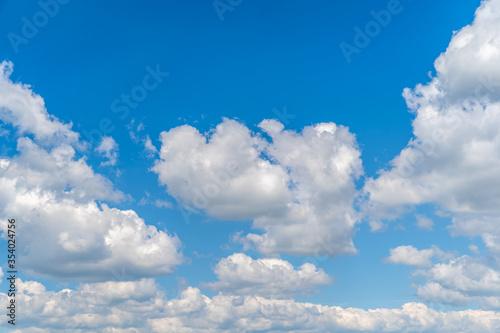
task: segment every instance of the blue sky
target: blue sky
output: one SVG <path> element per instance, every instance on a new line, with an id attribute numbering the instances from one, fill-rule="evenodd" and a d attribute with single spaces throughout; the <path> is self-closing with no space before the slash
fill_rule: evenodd
<path id="1" fill-rule="evenodd" d="M 38 2 L 0 1 L 0 61 L 3 75 L 0 90 L 1 191 L 12 194 L 9 199 L 0 196 L 0 216 L 4 231 L 7 217 L 27 222 L 19 234 L 20 302 L 26 302 L 37 285 L 47 288 L 31 297 L 43 299 L 52 292 L 61 297 L 55 307 L 65 308 L 61 291 L 69 288 L 92 305 L 81 290 L 124 289 L 118 309 L 136 316 L 126 303 L 138 300 L 142 305 L 194 298 L 201 303 L 199 294 L 214 300 L 262 297 L 271 302 L 293 302 L 363 310 L 384 308 L 395 312 L 406 304 L 424 305 L 442 319 L 459 314 L 471 332 L 486 330 L 464 310 L 494 310 L 491 327 L 499 327 L 500 256 L 497 193 L 499 157 L 497 129 L 499 97 L 497 88 L 500 6 L 499 0 L 448 1 L 410 0 L 328 2 L 202 1 L 96 2 L 45 0 Z M 268 323 L 254 323 L 264 312 L 249 314 L 250 321 L 218 321 L 208 315 L 196 323 L 179 308 L 138 315 L 136 321 L 90 323 L 74 326 L 75 332 L 105 332 L 113 327 L 147 332 L 190 331 L 209 332 L 362 330 L 335 319 L 324 326 L 307 326 L 290 312 L 287 326 L 267 313 Z M 40 315 L 30 311 L 19 314 L 20 332 L 63 330 L 60 326 L 46 326 L 53 315 L 68 325 L 76 320 L 75 313 Z M 453 326 L 421 326 L 408 323 L 392 331 L 457 331 Z M 234 162 L 244 171 L 230 176 L 228 185 L 218 185 L 212 180 Z M 196 193 L 214 185 L 218 193 L 201 208 L 196 202 Z M 365 316 L 358 320 L 374 332 L 390 327 Z M 165 296 L 128 294 L 130 287 L 165 292 Z M 245 161 L 240 153 L 241 145 L 255 154 Z M 341 47 L 348 44 L 358 51 L 346 56 Z M 365 45 L 359 45 L 359 30 L 364 31 Z M 401 168 L 409 166 L 412 172 L 401 176 Z M 49 246 L 46 256 L 38 251 Z M 5 245 L 0 252 L 6 258 Z"/>

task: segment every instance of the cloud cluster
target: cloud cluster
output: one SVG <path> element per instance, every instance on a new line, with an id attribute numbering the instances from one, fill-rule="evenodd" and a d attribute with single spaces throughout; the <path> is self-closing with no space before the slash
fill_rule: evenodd
<path id="1" fill-rule="evenodd" d="M 413 89 L 405 89 L 404 96 L 410 109 L 416 114 L 413 124 L 414 137 L 391 163 L 391 168 L 380 171 L 377 178 L 367 180 L 364 191 L 369 195 L 369 212 L 374 219 L 398 217 L 409 207 L 422 204 L 435 204 L 448 215 L 452 217 L 452 224 L 449 229 L 453 235 L 480 236 L 489 251 L 489 256 L 483 258 L 461 257 L 444 257 L 437 248 L 418 250 L 411 246 L 401 246 L 391 250 L 388 262 L 410 265 L 420 268 L 415 274 L 426 278 L 426 283 L 416 289 L 418 296 L 427 301 L 455 305 L 466 305 L 472 302 L 485 309 L 499 309 L 500 263 L 500 229 L 498 225 L 500 212 L 500 118 L 500 0 L 485 0 L 478 9 L 473 23 L 455 33 L 446 51 L 439 56 L 435 63 L 436 75 L 428 84 L 418 85 Z M 417 225 L 422 228 L 432 229 L 432 220 L 417 215 Z M 471 252 L 479 253 L 477 246 L 471 246 Z"/>
<path id="2" fill-rule="evenodd" d="M 412 246 L 401 246 L 391 249 L 387 262 L 415 267 L 414 275 L 425 278 L 424 284 L 417 287 L 417 294 L 423 301 L 454 305 L 477 304 L 480 310 L 437 312 L 420 303 L 408 303 L 397 309 L 361 309 L 296 302 L 292 297 L 311 293 L 333 281 L 324 271 L 308 263 L 296 269 L 287 261 L 274 258 L 254 259 L 242 253 L 236 253 L 220 261 L 213 269 L 218 281 L 201 285 L 220 293 L 210 298 L 194 287 L 185 288 L 178 298 L 167 298 L 166 293 L 150 277 L 170 274 L 182 260 L 180 240 L 147 224 L 134 211 L 111 208 L 105 202 L 121 201 L 125 196 L 108 180 L 95 172 L 79 154 L 79 135 L 46 111 L 43 100 L 27 86 L 11 81 L 12 64 L 4 61 L 0 66 L 0 120 L 16 129 L 19 136 L 15 156 L 0 158 L 0 225 L 5 235 L 7 218 L 15 217 L 23 241 L 17 246 L 27 273 L 59 280 L 106 281 L 80 284 L 77 288 L 50 292 L 39 282 L 18 280 L 18 302 L 22 311 L 17 332 L 244 332 L 248 331 L 283 332 L 473 332 L 500 331 L 500 312 L 490 311 L 500 309 L 500 273 L 494 266 L 500 264 L 500 174 L 500 0 L 485 0 L 477 11 L 474 23 L 455 33 L 447 50 L 435 61 L 436 75 L 428 84 L 405 90 L 404 95 L 408 105 L 416 115 L 413 125 L 414 138 L 391 163 L 391 167 L 366 182 L 364 190 L 369 198 L 367 211 L 373 219 L 372 226 L 382 229 L 379 219 L 396 217 L 413 205 L 435 203 L 453 216 L 452 231 L 456 234 L 482 237 L 494 260 L 465 256 L 455 257 L 435 247 L 420 250 Z M 152 169 L 169 194 L 182 204 L 219 219 L 251 220 L 255 233 L 234 235 L 236 241 L 267 256 L 283 253 L 295 255 L 336 255 L 356 252 L 352 239 L 359 216 L 353 206 L 357 194 L 355 182 L 363 173 L 359 149 L 354 135 L 345 127 L 330 122 L 307 126 L 300 131 L 287 130 L 276 120 L 264 120 L 258 126 L 261 133 L 255 133 L 238 121 L 225 119 L 206 135 L 187 125 L 162 132 L 159 153 L 147 135 L 143 142 L 149 157 L 158 157 Z M 107 159 L 102 165 L 115 165 L 118 157 L 117 142 L 106 136 L 95 151 Z M 418 215 L 417 224 L 420 228 L 432 230 L 432 219 Z M 122 272 L 119 281 L 108 281 Z M 7 297 L 0 292 L 0 301 L 5 302 Z M 145 197 L 143 204 L 154 202 Z"/>
<path id="3" fill-rule="evenodd" d="M 477 259 L 466 256 L 462 256 L 446 262 L 436 264 L 428 270 L 419 274 L 424 276 L 427 280 L 426 284 L 418 287 L 417 292 L 418 296 L 427 301 L 437 302 L 446 304 L 457 305 L 465 305 L 469 303 L 476 303 L 480 308 L 500 310 L 500 272 L 488 266 Z"/>
<path id="4" fill-rule="evenodd" d="M 369 198 L 369 213 L 373 219 L 397 217 L 409 207 L 424 204 L 437 204 L 441 209 L 450 213 L 453 217 L 452 232 L 457 235 L 478 236 L 494 241 L 484 243 L 494 251 L 497 243 L 494 239 L 500 235 L 497 221 L 500 216 L 500 133 L 500 17 L 500 0 L 485 0 L 478 9 L 473 23 L 455 33 L 446 51 L 439 56 L 435 63 L 436 75 L 428 84 L 418 85 L 413 89 L 405 89 L 404 96 L 409 107 L 416 116 L 413 122 L 413 138 L 397 157 L 392 160 L 390 169 L 380 171 L 377 178 L 366 180 L 365 191 Z"/>
<path id="5" fill-rule="evenodd" d="M 425 284 L 417 287 L 417 295 L 423 300 L 443 304 L 459 306 L 464 306 L 470 303 L 474 303 L 482 309 L 500 310 L 500 272 L 489 265 L 484 259 L 471 257 L 466 255 L 455 257 L 435 247 L 428 249 L 419 250 L 411 246 L 400 246 L 390 250 L 390 255 L 386 261 L 391 263 L 408 265 L 418 268 L 412 275 L 425 278 Z M 432 257 L 437 258 L 436 262 L 432 262 Z"/>
<path id="6" fill-rule="evenodd" d="M 199 289 L 190 287 L 184 290 L 178 298 L 168 299 L 163 291 L 149 278 L 138 281 L 94 283 L 82 285 L 76 289 L 64 289 L 57 292 L 49 291 L 38 282 L 18 280 L 19 292 L 17 298 L 22 311 L 23 318 L 16 327 L 15 333 L 42 332 L 74 332 L 78 333 L 101 332 L 133 332 L 137 333 L 164 332 L 276 332 L 304 331 L 311 332 L 454 332 L 475 333 L 500 330 L 500 314 L 491 311 L 477 310 L 455 311 L 443 313 L 435 311 L 419 303 L 407 303 L 400 308 L 367 310 L 296 302 L 292 300 L 280 300 L 254 296 L 234 296 L 218 295 L 210 298 L 202 294 Z M 6 302 L 6 294 L 0 294 L 0 300 Z"/>
<path id="7" fill-rule="evenodd" d="M 264 234 L 249 234 L 240 237 L 239 241 L 245 244 L 245 248 L 254 248 L 267 255 L 286 253 L 297 255 L 324 255 L 335 256 L 339 254 L 356 252 L 352 240 L 354 226 L 358 217 L 352 206 L 356 193 L 354 181 L 362 174 L 360 154 L 354 135 L 345 127 L 328 122 L 306 127 L 300 132 L 285 130 L 282 124 L 274 120 L 264 120 L 258 126 L 272 141 L 267 140 L 261 135 L 250 131 L 245 125 L 233 120 L 224 119 L 209 135 L 203 135 L 196 128 L 186 125 L 174 128 L 161 134 L 162 145 L 159 158 L 152 170 L 157 173 L 160 183 L 167 186 L 167 192 L 185 205 L 205 211 L 208 215 L 223 219 L 243 220 L 252 219 L 254 228 L 264 230 Z"/>
<path id="8" fill-rule="evenodd" d="M 217 282 L 204 284 L 204 286 L 221 292 L 226 295 L 255 295 L 273 298 L 289 298 L 295 296 L 301 296 L 307 293 L 315 290 L 318 286 L 325 285 L 332 283 L 332 279 L 321 269 L 317 269 L 313 264 L 305 263 L 297 270 L 287 261 L 279 259 L 254 259 L 242 253 L 236 253 L 226 258 L 222 259 L 215 267 L 214 271 L 218 278 Z"/>
<path id="9" fill-rule="evenodd" d="M 179 239 L 148 225 L 133 210 L 118 210 L 98 201 L 118 201 L 124 198 L 123 193 L 114 189 L 112 183 L 103 176 L 94 172 L 83 157 L 77 158 L 81 153 L 76 150 L 85 146 L 78 141 L 78 134 L 71 130 L 71 125 L 63 124 L 47 113 L 42 98 L 32 92 L 29 86 L 12 82 L 9 77 L 12 71 L 12 63 L 3 62 L 0 67 L 0 119 L 18 130 L 16 153 L 12 156 L 0 158 L 0 225 L 5 237 L 8 218 L 16 218 L 17 230 L 22 240 L 17 246 L 17 251 L 23 258 L 23 270 L 34 275 L 47 277 L 58 280 L 103 280 L 112 278 L 116 272 L 125 271 L 132 279 L 141 276 L 157 276 L 172 273 L 176 265 L 182 262 Z M 112 138 L 105 138 L 98 149 L 113 160 L 116 144 Z"/>

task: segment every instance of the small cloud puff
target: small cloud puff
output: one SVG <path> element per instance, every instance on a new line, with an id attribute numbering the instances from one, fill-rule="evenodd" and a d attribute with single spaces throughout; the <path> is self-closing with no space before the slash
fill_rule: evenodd
<path id="1" fill-rule="evenodd" d="M 101 166 L 115 166 L 117 162 L 118 154 L 118 145 L 112 137 L 107 136 L 103 136 L 101 141 L 95 150 L 99 155 L 106 159 L 103 163 L 102 161 Z"/>

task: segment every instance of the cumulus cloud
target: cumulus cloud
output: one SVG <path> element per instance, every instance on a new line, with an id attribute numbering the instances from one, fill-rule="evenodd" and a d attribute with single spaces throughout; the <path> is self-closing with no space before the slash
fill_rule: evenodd
<path id="1" fill-rule="evenodd" d="M 118 201 L 124 198 L 123 193 L 114 189 L 112 183 L 100 174 L 96 174 L 86 162 L 84 156 L 76 160 L 76 151 L 71 145 L 63 144 L 53 147 L 50 151 L 41 147 L 27 137 L 22 137 L 17 140 L 17 149 L 18 154 L 11 157 L 2 159 L 0 166 L 0 172 L 5 183 L 8 179 L 16 183 L 16 188 L 24 188 L 28 190 L 39 188 L 49 191 L 53 191 L 59 198 L 72 199 L 76 201 L 87 201 L 92 199 Z"/>
<path id="2" fill-rule="evenodd" d="M 125 195 L 115 189 L 108 179 L 94 172 L 83 157 L 78 158 L 75 148 L 84 147 L 78 141 L 78 134 L 70 130 L 70 125 L 64 125 L 46 112 L 42 98 L 32 92 L 28 86 L 14 83 L 8 79 L 13 65 L 4 62 L 0 82 L 0 117 L 2 121 L 19 128 L 19 133 L 25 135 L 17 138 L 16 154 L 0 159 L 0 226 L 6 238 L 7 218 L 15 218 L 18 222 L 17 229 L 23 240 L 17 245 L 17 251 L 22 255 L 24 272 L 59 280 L 103 280 L 111 278 L 115 272 L 124 270 L 132 278 L 170 274 L 182 260 L 180 239 L 146 224 L 134 211 L 111 208 L 99 201 L 120 201 Z M 113 140 L 105 139 L 101 145 L 102 151 L 111 153 L 115 145 Z"/>
<path id="3" fill-rule="evenodd" d="M 167 186 L 167 192 L 185 204 L 200 209 L 205 209 L 208 214 L 219 218 L 232 219 L 246 219 L 268 213 L 278 214 L 290 200 L 287 188 L 287 173 L 279 165 L 275 165 L 260 156 L 266 142 L 259 137 L 254 137 L 248 128 L 235 121 L 225 119 L 214 131 L 209 140 L 193 127 L 186 125 L 174 128 L 161 134 L 162 145 L 160 152 L 160 160 L 156 161 L 153 171 L 157 173 L 161 183 Z"/>
<path id="4" fill-rule="evenodd" d="M 161 184 L 166 185 L 168 193 L 187 206 L 205 211 L 208 215 L 223 219 L 241 220 L 252 219 L 254 228 L 264 230 L 263 234 L 244 234 L 239 240 L 247 248 L 255 248 L 263 254 L 289 253 L 296 255 L 334 255 L 356 252 L 352 240 L 353 230 L 358 217 L 352 207 L 356 192 L 354 182 L 362 173 L 360 154 L 354 135 L 345 127 L 329 122 L 306 127 L 300 132 L 285 130 L 282 124 L 274 120 L 265 120 L 258 125 L 273 141 L 268 141 L 261 135 L 250 131 L 245 125 L 233 120 L 224 119 L 209 135 L 203 135 L 196 128 L 186 125 L 174 128 L 161 134 L 162 145 L 159 158 L 152 170 L 157 173 Z"/>
<path id="5" fill-rule="evenodd" d="M 32 274 L 60 280 L 101 280 L 111 278 L 114 271 L 126 270 L 127 274 L 134 278 L 145 276 L 158 276 L 172 273 L 175 266 L 182 262 L 182 256 L 179 251 L 180 243 L 178 238 L 157 230 L 154 226 L 146 225 L 142 219 L 132 210 L 125 211 L 111 208 L 104 204 L 99 207 L 95 202 L 80 204 L 70 200 L 57 201 L 51 193 L 34 190 L 17 195 L 3 207 L 3 213 L 7 216 L 15 216 L 18 221 L 18 229 L 24 240 L 18 245 L 18 251 L 23 254 L 23 270 Z M 0 221 L 3 233 L 7 234 L 7 221 Z"/>
<path id="6" fill-rule="evenodd" d="M 437 256 L 443 257 L 443 256 L 447 255 L 437 247 L 433 247 L 429 249 L 419 250 L 412 246 L 400 246 L 390 250 L 390 256 L 385 261 L 396 264 L 402 264 L 417 267 L 429 267 L 433 265 L 431 258 Z"/>
<path id="7" fill-rule="evenodd" d="M 64 142 L 77 142 L 79 135 L 71 130 L 71 124 L 63 124 L 55 117 L 47 113 L 42 97 L 32 92 L 29 85 L 18 83 L 13 83 L 10 79 L 13 69 L 13 62 L 3 61 L 0 64 L 0 120 L 13 126 L 18 129 L 21 134 L 32 134 L 37 142 L 43 142 L 47 141 L 54 142 L 57 140 Z"/>
<path id="8" fill-rule="evenodd" d="M 325 285 L 332 283 L 332 279 L 321 269 L 317 269 L 313 264 L 305 263 L 297 270 L 287 261 L 279 259 L 254 259 L 242 253 L 236 253 L 226 258 L 222 259 L 216 266 L 214 271 L 219 280 L 215 282 L 202 285 L 229 295 L 256 295 L 274 298 L 286 298 L 294 296 L 301 296 L 315 290 L 318 286 Z"/>
<path id="9" fill-rule="evenodd" d="M 435 65 L 437 76 L 436 86 L 441 92 L 445 92 L 447 98 L 451 100 L 476 99 L 484 98 L 490 101 L 500 101 L 500 30 L 499 26 L 500 20 L 500 4 L 498 0 L 485 0 L 477 10 L 474 22 L 455 33 L 446 51 L 437 58 Z"/>
<path id="10" fill-rule="evenodd" d="M 490 250 L 499 253 L 496 238 L 500 237 L 500 229 L 497 222 L 500 215 L 500 133 L 500 48 L 500 0 L 485 0 L 477 10 L 474 22 L 454 34 L 446 51 L 435 61 L 436 75 L 429 83 L 417 85 L 414 89 L 405 89 L 404 96 L 409 107 L 416 116 L 413 122 L 413 138 L 397 157 L 392 160 L 390 169 L 380 171 L 377 178 L 366 180 L 365 191 L 369 196 L 369 211 L 373 218 L 395 218 L 411 206 L 423 204 L 437 204 L 442 210 L 452 213 L 453 225 L 450 230 L 456 235 L 481 236 Z"/>
<path id="11" fill-rule="evenodd" d="M 410 245 L 408 246 L 399 246 L 390 250 L 390 256 L 386 258 L 386 262 L 397 264 L 402 264 L 417 267 L 429 267 L 433 265 L 432 258 L 435 258 L 442 261 L 445 260 L 449 260 L 453 258 L 453 254 L 443 251 L 436 246 L 433 246 L 428 249 L 420 250 Z"/>
<path id="12" fill-rule="evenodd" d="M 500 272 L 490 267 L 476 259 L 466 256 L 461 256 L 448 262 L 435 264 L 432 268 L 424 272 L 420 272 L 421 275 L 425 276 L 428 282 L 423 286 L 418 287 L 417 293 L 423 300 L 455 305 L 464 305 L 470 302 L 476 303 L 479 307 L 487 309 L 500 309 Z"/>
<path id="13" fill-rule="evenodd" d="M 401 246 L 390 250 L 390 256 L 385 260 L 390 263 L 409 265 L 418 268 L 412 275 L 425 278 L 425 284 L 417 287 L 417 295 L 425 301 L 457 306 L 463 306 L 473 302 L 482 309 L 500 309 L 500 272 L 494 268 L 490 267 L 484 259 L 470 257 L 466 255 L 455 257 L 435 247 L 429 249 L 419 250 L 411 246 Z M 432 262 L 431 258 L 436 258 L 437 262 Z"/>
<path id="14" fill-rule="evenodd" d="M 21 327 L 20 332 L 137 332 L 134 328 L 139 321 L 143 321 L 150 311 L 159 309 L 166 304 L 163 293 L 152 279 L 144 279 L 137 281 L 110 281 L 102 283 L 84 284 L 75 289 L 64 289 L 57 292 L 47 290 L 41 283 L 34 281 L 24 281 L 17 279 L 18 292 L 16 298 L 19 307 L 23 309 L 22 320 L 16 323 L 16 327 Z M 2 294 L 5 301 L 6 295 Z"/>
<path id="15" fill-rule="evenodd" d="M 118 156 L 118 145 L 112 137 L 107 136 L 103 136 L 100 143 L 95 149 L 96 152 L 107 160 L 103 162 L 102 161 L 101 166 L 112 166 L 116 165 Z"/>
<path id="16" fill-rule="evenodd" d="M 449 289 L 444 287 L 438 283 L 434 282 L 429 282 L 424 285 L 418 287 L 417 291 L 417 295 L 424 300 L 438 303 L 459 306 L 464 306 L 472 300 L 468 297 L 462 293 L 455 290 Z"/>
<path id="17" fill-rule="evenodd" d="M 75 289 L 65 289 L 58 291 L 48 291 L 42 284 L 32 281 L 17 281 L 18 288 L 17 301 L 23 312 L 23 320 L 16 325 L 16 333 L 41 332 L 76 332 L 80 333 L 99 332 L 133 332 L 137 333 L 166 332 L 242 332 L 254 331 L 277 332 L 301 331 L 314 332 L 454 332 L 475 333 L 492 332 L 500 330 L 500 314 L 492 311 L 476 310 L 437 312 L 419 303 L 407 303 L 400 308 L 367 310 L 296 302 L 290 299 L 286 300 L 271 299 L 255 296 L 218 295 L 210 298 L 202 294 L 198 288 L 187 287 L 178 298 L 167 299 L 164 292 L 150 279 L 126 282 L 114 281 L 81 285 Z M 7 300 L 6 295 L 1 292 L 0 299 L 3 303 Z"/>

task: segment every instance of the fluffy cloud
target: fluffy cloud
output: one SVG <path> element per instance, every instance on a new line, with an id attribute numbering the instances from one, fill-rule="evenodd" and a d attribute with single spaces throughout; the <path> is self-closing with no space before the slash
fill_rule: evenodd
<path id="1" fill-rule="evenodd" d="M 153 169 L 158 175 L 160 182 L 167 186 L 167 192 L 185 204 L 200 209 L 205 209 L 208 214 L 219 218 L 232 219 L 246 219 L 265 214 L 279 214 L 290 200 L 287 185 L 288 178 L 286 170 L 260 157 L 266 143 L 259 137 L 254 137 L 248 128 L 238 122 L 226 119 L 223 123 L 219 124 L 211 136 L 209 141 L 193 127 L 186 125 L 174 128 L 161 134 L 162 147 L 160 153 L 161 160 L 157 160 Z"/>
<path id="2" fill-rule="evenodd" d="M 13 83 L 9 78 L 13 65 L 3 62 L 0 80 L 0 118 L 5 122 L 19 129 L 20 134 L 33 135 L 34 140 L 26 136 L 18 138 L 15 156 L 0 158 L 0 224 L 5 238 L 8 217 L 18 220 L 17 230 L 22 240 L 17 246 L 17 251 L 22 254 L 23 270 L 34 275 L 60 280 L 103 280 L 111 278 L 118 272 L 125 272 L 131 278 L 169 274 L 173 272 L 175 266 L 182 262 L 179 239 L 148 225 L 133 210 L 120 210 L 95 201 L 119 201 L 125 196 L 113 188 L 113 184 L 103 176 L 95 173 L 87 163 L 85 157 L 75 158 L 82 153 L 75 150 L 85 146 L 78 141 L 78 134 L 71 131 L 70 125 L 64 125 L 46 112 L 42 98 L 31 91 L 29 86 Z M 113 152 L 102 145 L 103 151 Z M 103 142 L 114 143 L 107 139 Z"/>
<path id="3" fill-rule="evenodd" d="M 13 83 L 9 78 L 13 70 L 13 63 L 6 61 L 0 62 L 0 121 L 11 124 L 18 129 L 21 134 L 33 134 L 36 140 L 41 142 L 49 140 L 51 142 L 63 141 L 64 142 L 77 142 L 79 135 L 71 130 L 71 124 L 63 124 L 55 117 L 48 114 L 42 98 L 31 91 L 29 86 L 19 83 Z"/>
<path id="4" fill-rule="evenodd" d="M 401 246 L 390 250 L 390 255 L 387 259 L 388 262 L 413 266 L 419 268 L 412 274 L 417 277 L 425 277 L 425 284 L 417 287 L 417 296 L 426 301 L 458 306 L 463 306 L 473 302 L 483 309 L 500 309 L 500 272 L 488 265 L 484 260 L 467 256 L 454 257 L 450 254 L 445 253 L 436 247 L 430 249 L 418 250 L 411 246 Z M 436 257 L 439 262 L 433 263 L 430 258 Z"/>
<path id="5" fill-rule="evenodd" d="M 137 326 L 138 316 L 142 320 L 147 316 L 148 312 L 160 309 L 166 305 L 163 295 L 152 279 L 125 282 L 115 281 L 82 285 L 75 290 L 65 289 L 57 292 L 49 291 L 39 282 L 31 281 L 22 281 L 17 279 L 18 292 L 15 297 L 19 307 L 23 309 L 19 322 L 16 323 L 16 327 L 27 327 L 18 331 L 21 332 L 137 332 L 128 328 Z"/>
<path id="6" fill-rule="evenodd" d="M 41 147 L 27 137 L 20 137 L 17 142 L 17 150 L 18 154 L 10 158 L 3 158 L 0 167 L 3 182 L 10 180 L 15 183 L 16 188 L 23 188 L 27 190 L 32 190 L 38 188 L 53 192 L 60 199 L 70 199 L 82 202 L 86 202 L 92 199 L 118 201 L 124 198 L 124 194 L 113 189 L 113 184 L 103 176 L 95 173 L 87 163 L 84 157 L 76 159 L 76 150 L 70 145 L 64 143 L 54 147 L 49 151 Z"/>
<path id="7" fill-rule="evenodd" d="M 471 298 L 455 290 L 449 289 L 444 287 L 438 283 L 434 282 L 429 282 L 424 285 L 418 287 L 417 291 L 417 295 L 421 298 L 427 301 L 458 306 L 462 306 L 465 305 L 471 301 Z"/>
<path id="8" fill-rule="evenodd" d="M 385 260 L 388 262 L 398 264 L 402 264 L 417 267 L 429 267 L 433 265 L 431 258 L 436 256 L 441 257 L 446 257 L 446 254 L 437 247 L 433 247 L 429 249 L 419 250 L 411 246 L 400 246 L 390 250 L 390 256 Z"/>
<path id="9" fill-rule="evenodd" d="M 485 0 L 477 10 L 474 22 L 455 33 L 446 51 L 438 57 L 435 63 L 437 78 L 436 87 L 447 94 L 446 98 L 450 100 L 477 99 L 485 98 L 491 101 L 498 101 L 500 97 L 500 22 L 500 2 L 496 0 Z"/>
<path id="10" fill-rule="evenodd" d="M 101 166 L 112 166 L 116 165 L 118 156 L 118 145 L 113 138 L 108 136 L 104 136 L 99 144 L 95 149 L 97 153 L 106 159 L 103 163 L 102 161 Z"/>
<path id="11" fill-rule="evenodd" d="M 17 250 L 23 254 L 23 269 L 27 272 L 60 280 L 99 280 L 112 278 L 114 272 L 123 270 L 134 279 L 141 276 L 157 276 L 172 273 L 175 265 L 182 263 L 182 257 L 179 252 L 180 242 L 178 238 L 157 230 L 154 226 L 146 225 L 133 210 L 126 211 L 110 208 L 103 203 L 100 208 L 95 202 L 80 204 L 70 200 L 57 201 L 51 193 L 37 190 L 17 194 L 11 201 L 7 202 L 2 211 L 6 216 L 15 217 L 18 222 L 18 233 L 23 236 Z M 6 221 L 1 222 L 2 229 L 5 234 L 8 226 Z M 0 186 L 1 190 L 9 190 L 11 194 L 15 189 Z"/>
<path id="12" fill-rule="evenodd" d="M 417 293 L 423 300 L 455 305 L 464 305 L 472 301 L 482 308 L 491 309 L 500 309 L 500 273 L 496 270 L 480 262 L 476 259 L 466 256 L 462 256 L 446 262 L 437 264 L 425 272 L 420 272 L 421 275 L 425 276 L 428 282 L 423 286 L 418 287 Z"/>
<path id="13" fill-rule="evenodd" d="M 491 250 L 498 250 L 496 239 L 500 234 L 497 221 L 500 216 L 500 133 L 500 39 L 500 0 L 485 0 L 477 11 L 474 22 L 455 33 L 447 49 L 435 62 L 436 76 L 426 85 L 419 84 L 413 89 L 405 89 L 404 96 L 410 109 L 416 114 L 413 124 L 414 137 L 392 162 L 390 169 L 380 171 L 379 176 L 366 182 L 365 191 L 369 196 L 370 212 L 376 218 L 394 218 L 411 206 L 430 203 L 437 204 L 442 210 L 452 213 L 453 221 L 452 232 L 457 235 L 480 236 L 491 241 L 486 243 Z"/>
<path id="14" fill-rule="evenodd" d="M 268 141 L 258 134 L 252 133 L 246 126 L 233 120 L 226 119 L 206 137 L 190 126 L 184 125 L 162 133 L 160 159 L 156 161 L 153 171 L 157 173 L 161 183 L 167 186 L 167 192 L 185 205 L 203 210 L 209 215 L 223 219 L 253 219 L 253 228 L 264 230 L 264 234 L 247 234 L 238 239 L 248 248 L 255 248 L 265 254 L 288 253 L 296 255 L 334 255 L 356 252 L 352 241 L 353 229 L 358 217 L 352 207 L 356 194 L 354 180 L 362 174 L 360 155 L 354 136 L 344 127 L 329 122 L 306 127 L 299 133 L 285 129 L 282 124 L 273 120 L 265 120 L 258 125 L 273 141 Z"/>
<path id="15" fill-rule="evenodd" d="M 256 295 L 274 298 L 285 298 L 306 293 L 315 290 L 318 286 L 330 284 L 332 280 L 322 269 L 318 269 L 312 264 L 306 263 L 300 267 L 300 270 L 295 270 L 289 262 L 279 259 L 259 259 L 255 260 L 242 253 L 237 253 L 221 260 L 216 266 L 214 271 L 218 278 L 217 282 L 205 284 L 204 286 L 220 291 L 225 294 L 234 295 Z"/>
<path id="16" fill-rule="evenodd" d="M 418 303 L 407 303 L 400 308 L 367 310 L 295 302 L 291 300 L 279 300 L 253 296 L 241 296 L 219 295 L 210 298 L 202 294 L 199 289 L 190 287 L 184 290 L 178 298 L 168 300 L 162 290 L 150 279 L 144 279 L 139 281 L 84 284 L 75 289 L 65 289 L 56 292 L 48 290 L 38 282 L 18 280 L 19 291 L 16 298 L 24 316 L 16 326 L 15 333 L 42 332 L 75 332 L 79 333 L 100 332 L 235 332 L 257 331 L 274 332 L 304 331 L 311 332 L 469 332 L 493 332 L 500 329 L 500 314 L 492 311 L 474 310 L 447 312 L 438 312 Z M 6 302 L 6 294 L 0 294 L 1 301 Z"/>

